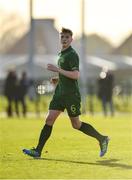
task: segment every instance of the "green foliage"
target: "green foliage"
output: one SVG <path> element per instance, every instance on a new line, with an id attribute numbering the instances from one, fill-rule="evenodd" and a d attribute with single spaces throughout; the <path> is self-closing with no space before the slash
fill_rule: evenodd
<path id="1" fill-rule="evenodd" d="M 44 123 L 42 119 L 30 118 L 10 119 L 6 118 L 0 120 L 0 146 L 1 144 L 0 153 L 0 179 L 125 179 L 131 179 L 132 175 L 132 158 L 131 154 L 132 150 L 131 136 L 132 128 L 132 119 L 130 119 L 130 115 L 120 115 L 113 117 L 103 118 L 102 116 L 96 115 L 94 117 L 82 116 L 81 117 L 82 120 L 91 124 L 103 134 L 109 135 L 111 139 L 110 142 L 108 151 L 104 158 L 99 158 L 99 149 L 98 142 L 94 139 L 85 135 L 79 131 L 72 129 L 68 117 L 63 114 L 58 119 L 53 129 L 53 132 L 51 137 L 47 143 L 43 151 L 41 159 L 34 159 L 23 154 L 22 151 L 23 148 L 30 148 L 36 145 L 37 143 L 40 131 Z"/>

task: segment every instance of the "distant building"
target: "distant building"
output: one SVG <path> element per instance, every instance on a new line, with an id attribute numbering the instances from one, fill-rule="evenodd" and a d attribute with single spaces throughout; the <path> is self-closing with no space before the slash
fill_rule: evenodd
<path id="1" fill-rule="evenodd" d="M 93 34 L 89 35 L 85 37 L 86 47 L 86 51 L 87 55 L 97 56 L 103 54 L 110 54 L 111 50 L 112 52 L 113 47 L 106 39 L 96 34 Z M 82 45 L 79 43 L 81 43 L 80 39 L 78 39 L 74 41 L 73 44 L 76 49 L 80 49 L 78 48 Z"/>
<path id="2" fill-rule="evenodd" d="M 132 56 L 132 34 L 127 38 L 126 38 L 124 42 L 118 47 L 115 49 L 113 49 L 112 54 L 119 55 L 123 55 Z"/>
<path id="3" fill-rule="evenodd" d="M 54 24 L 54 19 L 35 19 L 33 20 L 34 26 L 34 53 L 37 54 L 56 54 L 57 51 L 58 53 L 59 47 L 59 39 L 58 34 L 59 34 L 57 30 L 55 29 Z M 12 54 L 21 55 L 28 54 L 29 48 L 29 31 L 22 37 L 9 49 L 7 51 L 5 54 Z"/>

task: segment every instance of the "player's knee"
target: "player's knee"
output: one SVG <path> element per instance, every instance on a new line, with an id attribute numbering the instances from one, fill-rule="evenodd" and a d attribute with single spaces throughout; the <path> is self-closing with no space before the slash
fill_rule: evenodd
<path id="1" fill-rule="evenodd" d="M 49 125 L 53 125 L 55 120 L 54 119 L 52 116 L 48 116 L 46 119 L 46 124 Z"/>
<path id="2" fill-rule="evenodd" d="M 79 129 L 80 127 L 80 123 L 76 122 L 72 122 L 72 127 L 75 129 Z"/>
<path id="3" fill-rule="evenodd" d="M 73 128 L 76 129 L 80 129 L 81 125 L 81 120 L 80 122 L 79 117 L 70 117 L 71 123 Z"/>

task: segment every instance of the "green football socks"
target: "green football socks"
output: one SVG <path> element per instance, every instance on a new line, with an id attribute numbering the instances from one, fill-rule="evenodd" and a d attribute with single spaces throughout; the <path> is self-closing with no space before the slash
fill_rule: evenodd
<path id="1" fill-rule="evenodd" d="M 40 134 L 38 145 L 37 144 L 36 151 L 39 152 L 41 155 L 41 152 L 46 142 L 50 136 L 52 131 L 52 126 L 50 126 L 46 124 L 45 125 L 42 130 Z"/>
<path id="2" fill-rule="evenodd" d="M 102 135 L 96 130 L 96 129 L 89 124 L 84 122 L 82 122 L 82 124 L 79 130 L 88 135 L 95 138 L 100 142 L 106 137 Z"/>

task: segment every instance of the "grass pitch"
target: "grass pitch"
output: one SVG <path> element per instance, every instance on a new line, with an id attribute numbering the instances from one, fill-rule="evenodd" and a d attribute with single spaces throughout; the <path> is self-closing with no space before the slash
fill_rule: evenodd
<path id="1" fill-rule="evenodd" d="M 100 115 L 95 115 L 94 117 L 88 116 L 81 116 L 82 120 L 89 123 L 102 133 L 107 135 L 111 138 L 107 154 L 102 158 L 99 157 L 99 149 L 98 142 L 94 139 L 78 131 L 73 129 L 70 124 L 69 120 L 67 116 L 63 114 L 59 117 L 54 126 L 52 135 L 45 147 L 43 151 L 41 159 L 34 159 L 27 156 L 22 153 L 22 148 L 30 148 L 36 145 L 39 135 L 41 129 L 44 123 L 42 119 L 31 118 L 9 119 L 0 119 L 0 178 L 3 179 L 132 179 L 132 120 L 131 115 L 117 115 L 113 118 L 105 118 Z"/>

